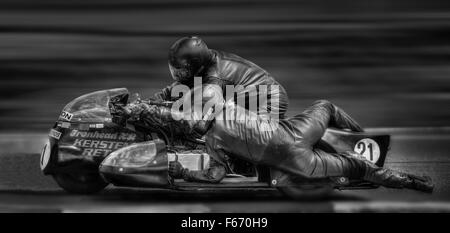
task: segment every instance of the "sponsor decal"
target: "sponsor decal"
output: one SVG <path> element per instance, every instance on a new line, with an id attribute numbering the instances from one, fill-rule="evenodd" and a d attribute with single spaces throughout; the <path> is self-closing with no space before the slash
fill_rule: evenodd
<path id="1" fill-rule="evenodd" d="M 89 128 L 100 128 L 98 129 L 104 128 L 104 124 L 91 124 L 90 123 Z"/>
<path id="2" fill-rule="evenodd" d="M 129 145 L 136 140 L 136 133 L 115 132 L 111 133 L 99 131 L 84 131 L 76 129 L 73 129 L 68 136 L 74 138 L 73 146 L 80 148 L 83 156 L 106 156 L 112 152 L 118 149 Z"/>
<path id="3" fill-rule="evenodd" d="M 62 123 L 58 123 L 58 126 L 62 128 L 70 128 L 71 124 L 72 123 L 66 122 L 60 122 Z"/>
<path id="4" fill-rule="evenodd" d="M 68 112 L 62 111 L 61 116 L 60 114 L 60 118 L 65 119 L 63 120 L 71 121 L 73 117 L 73 114 L 72 114 Z"/>
<path id="5" fill-rule="evenodd" d="M 49 135 L 49 136 L 54 138 L 58 140 L 59 140 L 61 136 L 61 132 L 57 131 L 53 129 L 51 129 Z"/>
<path id="6" fill-rule="evenodd" d="M 73 145 L 79 148 L 83 149 L 82 155 L 85 156 L 105 156 L 114 151 L 118 149 L 129 145 L 131 143 L 119 141 L 94 140 L 88 139 L 81 139 L 79 138 L 74 141 Z"/>
<path id="7" fill-rule="evenodd" d="M 355 144 L 354 150 L 355 152 L 360 154 L 366 158 L 368 160 L 373 163 L 377 162 L 380 156 L 380 149 L 378 144 L 372 139 L 368 138 L 364 138 L 359 141 Z"/>
<path id="8" fill-rule="evenodd" d="M 133 141 L 133 143 L 136 139 L 136 134 L 134 133 L 117 132 L 111 133 L 107 133 L 99 131 L 85 131 L 75 129 L 71 131 L 70 136 L 73 137 L 77 138 L 94 139 L 105 139 L 114 140 Z"/>

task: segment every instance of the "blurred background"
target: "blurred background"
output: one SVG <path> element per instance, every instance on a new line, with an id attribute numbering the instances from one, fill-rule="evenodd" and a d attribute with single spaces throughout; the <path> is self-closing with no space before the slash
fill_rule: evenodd
<path id="1" fill-rule="evenodd" d="M 365 1 L 343 0 L 313 0 L 309 1 L 289 0 L 258 1 L 248 0 L 156 0 L 1 0 L 0 5 L 0 131 L 45 131 L 50 128 L 66 103 L 84 93 L 102 89 L 126 87 L 132 92 L 139 92 L 145 98 L 172 82 L 167 67 L 167 50 L 178 37 L 189 35 L 200 35 L 211 48 L 235 53 L 254 62 L 272 73 L 287 89 L 290 99 L 289 116 L 298 113 L 316 99 L 329 99 L 344 108 L 366 127 L 405 127 L 450 126 L 450 1 L 387 0 Z"/>

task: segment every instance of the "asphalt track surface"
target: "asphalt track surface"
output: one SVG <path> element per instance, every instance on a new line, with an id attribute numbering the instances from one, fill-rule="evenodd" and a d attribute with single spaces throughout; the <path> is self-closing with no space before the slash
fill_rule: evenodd
<path id="1" fill-rule="evenodd" d="M 355 190 L 335 191 L 330 197 L 323 199 L 293 201 L 283 196 L 276 191 L 266 188 L 237 190 L 229 189 L 208 189 L 200 191 L 178 191 L 159 189 L 145 189 L 109 187 L 101 193 L 94 195 L 71 195 L 58 188 L 50 177 L 44 177 L 39 170 L 39 155 L 33 151 L 29 153 L 15 153 L 11 151 L 0 154 L 0 212 L 203 212 L 249 212 L 253 213 L 258 212 L 450 212 L 450 158 L 448 154 L 450 150 L 450 130 L 445 128 L 420 128 L 416 129 L 371 129 L 378 132 L 392 133 L 392 147 L 386 162 L 386 166 L 418 174 L 426 174 L 432 177 L 435 182 L 436 187 L 433 195 L 406 190 L 379 188 L 374 190 Z M 17 141 L 14 136 L 3 135 L 0 141 L 2 146 Z"/>

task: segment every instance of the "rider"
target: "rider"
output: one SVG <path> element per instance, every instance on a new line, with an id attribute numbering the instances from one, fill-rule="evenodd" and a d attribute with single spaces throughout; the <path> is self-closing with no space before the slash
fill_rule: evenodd
<path id="1" fill-rule="evenodd" d="M 171 162 L 169 168 L 170 175 L 175 178 L 182 178 L 188 181 L 211 182 L 219 182 L 225 177 L 227 170 L 227 157 L 237 157 L 258 164 L 273 167 L 285 174 L 284 181 L 289 182 L 299 177 L 309 179 L 345 176 L 351 179 L 360 179 L 390 187 L 402 187 L 428 191 L 434 189 L 429 177 L 419 177 L 388 169 L 378 167 L 352 152 L 342 153 L 328 153 L 314 147 L 329 126 L 361 132 L 362 128 L 349 116 L 339 108 L 327 101 L 319 101 L 302 113 L 289 119 L 284 118 L 288 101 L 284 88 L 277 88 L 269 92 L 269 99 L 278 99 L 278 104 L 274 105 L 269 102 L 260 106 L 269 112 L 274 110 L 281 118 L 261 117 L 259 109 L 255 112 L 247 110 L 247 106 L 240 106 L 233 101 L 224 97 L 225 85 L 243 85 L 245 90 L 236 94 L 250 96 L 245 88 L 251 86 L 270 86 L 281 87 L 268 73 L 254 64 L 237 56 L 208 49 L 205 43 L 198 36 L 179 39 L 171 48 L 169 54 L 169 66 L 172 76 L 177 81 L 157 95 L 160 100 L 172 100 L 171 89 L 180 83 L 194 89 L 193 80 L 194 76 L 202 76 L 202 105 L 211 101 L 216 104 L 211 107 L 214 117 L 193 118 L 185 119 L 183 113 L 170 108 L 142 103 L 137 104 L 132 113 L 142 119 L 153 119 L 162 124 L 173 123 L 187 128 L 205 136 L 207 151 L 211 156 L 211 164 L 207 170 L 191 171 L 184 169 L 179 162 Z M 194 95 L 199 94 L 193 91 Z"/>
<path id="2" fill-rule="evenodd" d="M 194 77 L 201 77 L 202 84 L 215 84 L 222 88 L 222 94 L 226 94 L 226 86 L 243 87 L 236 92 L 234 99 L 244 95 L 246 99 L 245 103 L 248 104 L 251 98 L 262 93 L 257 87 L 264 86 L 268 87 L 267 96 L 268 101 L 277 101 L 278 105 L 272 104 L 260 104 L 260 108 L 270 107 L 262 111 L 278 113 L 280 118 L 283 118 L 288 106 L 288 97 L 284 88 L 265 70 L 253 63 L 237 55 L 220 51 L 209 49 L 204 41 L 195 35 L 178 39 L 171 47 L 169 51 L 169 67 L 172 77 L 176 81 L 165 88 L 154 96 L 159 100 L 174 101 L 179 97 L 172 97 L 172 89 L 176 86 L 181 84 L 192 88 L 194 85 Z M 249 91 L 248 86 L 256 87 L 258 90 L 254 92 Z"/>
<path id="3" fill-rule="evenodd" d="M 231 101 L 226 101 L 222 99 L 221 87 L 214 85 L 207 85 L 209 97 L 217 103 L 214 107 L 214 118 L 207 124 L 201 124 L 204 128 L 207 152 L 211 157 L 210 167 L 204 170 L 192 171 L 185 168 L 178 162 L 170 162 L 169 173 L 173 178 L 182 178 L 188 181 L 218 183 L 226 176 L 228 156 L 242 159 L 257 165 L 265 165 L 278 170 L 280 175 L 276 178 L 279 185 L 295 185 L 298 180 L 318 180 L 333 177 L 347 177 L 351 179 L 362 180 L 388 187 L 399 188 L 407 188 L 430 192 L 434 189 L 430 177 L 421 177 L 377 166 L 355 152 L 335 153 L 329 153 L 315 147 L 316 143 L 320 140 L 328 127 L 350 130 L 356 132 L 362 132 L 362 128 L 347 114 L 340 108 L 326 100 L 317 101 L 300 114 L 288 119 L 274 119 L 260 116 L 255 112 L 249 111 Z M 181 121 L 174 121 L 174 116 L 180 113 L 168 108 L 141 103 L 133 113 L 143 119 L 147 118 L 156 119 L 161 122 L 179 123 Z M 197 120 L 189 120 L 190 125 L 195 125 Z"/>

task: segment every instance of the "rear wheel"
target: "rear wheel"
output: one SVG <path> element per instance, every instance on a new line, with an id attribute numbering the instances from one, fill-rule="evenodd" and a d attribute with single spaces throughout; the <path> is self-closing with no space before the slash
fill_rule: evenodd
<path id="1" fill-rule="evenodd" d="M 307 184 L 309 185 L 287 186 L 281 186 L 276 188 L 284 195 L 292 199 L 299 200 L 303 200 L 322 199 L 328 197 L 332 194 L 333 188 L 331 185 L 313 185 Z"/>
<path id="2" fill-rule="evenodd" d="M 91 194 L 96 193 L 104 189 L 108 184 L 108 183 L 103 180 L 99 173 L 57 173 L 52 175 L 59 186 L 69 193 L 82 194 Z"/>

